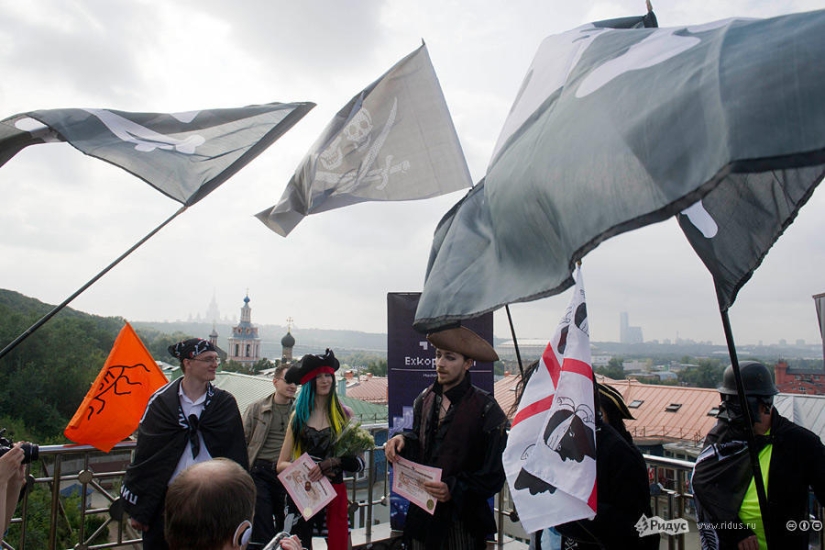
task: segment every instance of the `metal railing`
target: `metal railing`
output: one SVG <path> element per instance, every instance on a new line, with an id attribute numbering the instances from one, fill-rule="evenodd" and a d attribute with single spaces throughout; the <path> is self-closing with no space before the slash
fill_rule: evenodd
<path id="1" fill-rule="evenodd" d="M 13 550 L 54 550 L 61 549 L 92 550 L 108 548 L 142 548 L 140 534 L 132 530 L 119 505 L 118 499 L 121 482 L 135 446 L 135 442 L 121 442 L 107 454 L 88 445 L 41 446 L 38 462 L 26 466 L 33 480 L 33 487 L 26 493 L 17 507 L 10 531 L 1 547 Z M 347 478 L 350 506 L 350 517 L 354 530 L 358 529 L 362 543 L 367 545 L 386 539 L 386 530 L 382 530 L 382 539 L 376 539 L 373 528 L 378 522 L 376 511 L 389 518 L 390 484 L 386 460 L 382 449 L 377 447 L 366 455 L 367 469 L 357 477 Z M 693 463 L 683 460 L 645 455 L 653 480 L 662 491 L 651 497 L 653 514 L 664 519 L 686 519 L 695 523 L 695 509 L 689 487 L 689 478 Z M 498 549 L 513 541 L 527 542 L 527 537 L 517 520 L 507 486 L 495 498 L 495 511 L 499 529 L 495 544 Z M 687 548 L 685 534 L 663 538 L 662 547 L 675 550 Z M 816 507 L 817 518 L 822 519 L 822 508 Z M 37 503 L 45 500 L 47 505 Z M 823 549 L 821 535 L 819 543 Z"/>

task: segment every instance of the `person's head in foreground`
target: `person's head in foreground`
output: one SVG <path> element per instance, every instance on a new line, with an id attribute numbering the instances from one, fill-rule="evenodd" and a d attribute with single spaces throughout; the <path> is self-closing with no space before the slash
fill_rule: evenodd
<path id="1" fill-rule="evenodd" d="M 165 537 L 171 550 L 228 550 L 245 548 L 250 539 L 256 492 L 255 485 L 249 473 L 234 461 L 222 457 L 191 465 L 174 480 L 168 489 L 165 501 Z"/>
<path id="2" fill-rule="evenodd" d="M 427 334 L 427 339 L 436 349 L 436 359 L 435 363 L 437 376 L 437 380 L 446 391 L 461 383 L 474 361 L 485 362 L 493 362 L 499 359 L 493 347 L 479 335 L 465 327 L 457 327 Z"/>

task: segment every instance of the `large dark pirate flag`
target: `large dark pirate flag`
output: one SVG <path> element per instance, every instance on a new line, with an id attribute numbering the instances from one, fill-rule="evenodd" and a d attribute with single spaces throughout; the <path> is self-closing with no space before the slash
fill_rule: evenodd
<path id="1" fill-rule="evenodd" d="M 170 114 L 124 112 L 105 109 L 58 109 L 34 111 L 16 115 L 0 121 L 0 167 L 22 149 L 29 145 L 58 141 L 66 141 L 81 152 L 120 167 L 145 181 L 162 193 L 187 206 L 194 204 L 216 188 L 273 143 L 315 106 L 312 102 L 286 104 L 276 103 L 238 108 L 201 110 Z"/>
<path id="2" fill-rule="evenodd" d="M 313 107 L 313 102 L 284 104 L 276 103 L 238 108 L 201 110 L 169 114 L 124 112 L 105 109 L 59 109 L 34 111 L 16 115 L 0 121 L 0 167 L 25 147 L 36 144 L 64 141 L 86 154 L 113 164 L 140 178 L 162 193 L 183 205 L 178 211 L 17 338 L 0 350 L 0 359 L 54 315 L 178 215 L 213 191 L 285 133 Z"/>
<path id="3" fill-rule="evenodd" d="M 615 21 L 592 24 L 546 39 L 539 48 L 503 128 L 484 180 L 445 216 L 436 231 L 425 285 L 416 317 L 416 328 L 426 329 L 519 302 L 556 294 L 573 285 L 573 264 L 609 237 L 678 215 L 682 230 L 713 275 L 721 310 L 727 311 L 740 289 L 822 179 L 825 150 L 825 10 L 761 20 L 734 19 L 685 28 L 613 28 Z"/>
<path id="4" fill-rule="evenodd" d="M 367 201 L 398 201 L 430 198 L 469 187 L 472 183 L 459 141 L 426 46 L 423 45 L 397 63 L 378 79 L 356 95 L 338 112 L 315 143 L 289 182 L 279 202 L 255 216 L 267 226 L 285 238 L 305 216 Z"/>

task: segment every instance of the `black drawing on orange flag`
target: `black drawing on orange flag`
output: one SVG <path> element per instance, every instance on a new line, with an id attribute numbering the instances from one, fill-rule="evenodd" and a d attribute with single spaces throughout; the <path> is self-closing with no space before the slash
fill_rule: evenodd
<path id="1" fill-rule="evenodd" d="M 146 365 L 140 363 L 138 364 L 129 366 L 125 365 L 115 365 L 108 368 L 89 406 L 89 411 L 87 416 L 87 420 L 91 419 L 92 415 L 102 413 L 107 403 L 106 396 L 129 395 L 131 392 L 130 386 L 142 386 L 143 382 L 133 382 L 129 377 L 131 369 L 141 369 L 146 373 L 150 372 Z M 98 403 L 99 409 L 95 410 Z"/>
<path id="2" fill-rule="evenodd" d="M 594 459 L 596 450 L 594 431 L 586 423 L 594 423 L 594 414 L 592 408 L 585 404 L 576 405 L 569 397 L 558 397 L 559 408 L 549 419 L 544 432 L 544 439 L 547 446 L 552 450 L 558 453 L 563 460 L 571 459 L 581 463 L 586 455 Z"/>

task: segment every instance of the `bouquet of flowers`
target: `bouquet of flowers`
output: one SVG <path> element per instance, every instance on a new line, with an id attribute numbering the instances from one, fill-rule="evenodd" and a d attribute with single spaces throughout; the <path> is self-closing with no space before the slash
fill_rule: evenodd
<path id="1" fill-rule="evenodd" d="M 375 444 L 374 437 L 365 429 L 361 427 L 361 423 L 351 419 L 332 444 L 332 457 L 353 456 L 374 448 Z"/>

